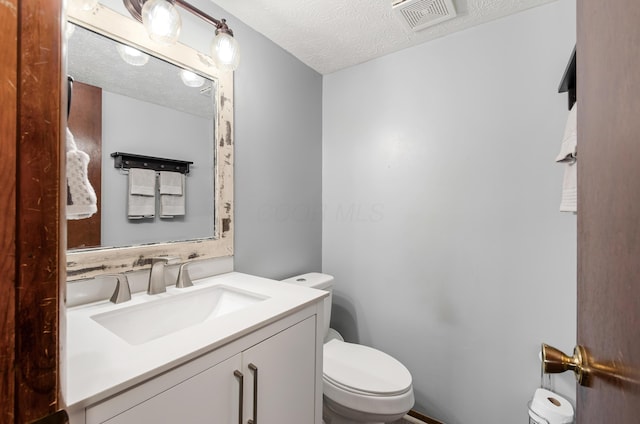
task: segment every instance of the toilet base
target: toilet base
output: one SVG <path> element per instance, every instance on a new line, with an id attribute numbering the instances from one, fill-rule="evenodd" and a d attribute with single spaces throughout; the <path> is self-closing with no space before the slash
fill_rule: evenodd
<path id="1" fill-rule="evenodd" d="M 399 420 L 405 415 L 407 411 L 395 414 L 384 415 L 378 414 L 373 414 L 360 411 L 356 411 L 334 402 L 325 396 L 323 396 L 323 421 L 327 424 L 385 424 L 392 423 Z"/>

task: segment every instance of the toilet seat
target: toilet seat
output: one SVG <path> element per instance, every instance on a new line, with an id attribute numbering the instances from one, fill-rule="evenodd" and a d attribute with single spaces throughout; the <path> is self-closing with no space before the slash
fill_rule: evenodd
<path id="1" fill-rule="evenodd" d="M 373 348 L 361 345 L 349 343 L 334 339 L 324 344 L 323 377 L 323 390 L 326 397 L 338 404 L 356 411 L 387 415 L 408 411 L 413 406 L 414 400 L 411 375 L 404 365 L 389 355 Z"/>
<path id="2" fill-rule="evenodd" d="M 411 387 L 412 381 L 409 371 L 396 359 L 385 353 L 370 347 L 344 342 L 334 339 L 324 344 L 323 353 L 324 353 L 323 370 L 324 378 L 340 388 L 351 392 L 363 394 L 392 396 L 404 393 Z"/>

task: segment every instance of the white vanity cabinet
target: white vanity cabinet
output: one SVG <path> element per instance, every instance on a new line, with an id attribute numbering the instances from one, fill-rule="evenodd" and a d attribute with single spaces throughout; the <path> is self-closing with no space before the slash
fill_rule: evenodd
<path id="1" fill-rule="evenodd" d="M 247 350 L 242 353 L 244 378 L 245 382 L 244 406 L 245 424 L 249 418 L 258 424 L 314 423 L 315 391 L 315 363 L 316 359 L 315 342 L 315 320 L 308 319 Z"/>
<path id="2" fill-rule="evenodd" d="M 105 421 L 99 419 L 95 421 L 111 424 L 160 423 L 238 423 L 239 389 L 239 383 L 234 380 L 234 371 L 240 369 L 240 354 L 229 359 L 200 373 Z M 91 418 L 91 409 L 88 410 L 87 423 L 94 422 Z M 118 396 L 127 396 L 126 392 Z"/>
<path id="3" fill-rule="evenodd" d="M 252 419 L 255 424 L 281 424 L 285 423 L 320 424 L 321 386 L 319 371 L 321 367 L 321 350 L 318 346 L 316 314 L 290 324 L 282 320 L 231 343 L 216 351 L 204 355 L 161 375 L 94 405 L 87 407 L 84 416 L 86 424 L 106 423 L 111 424 L 168 423 L 193 424 L 248 424 Z"/>

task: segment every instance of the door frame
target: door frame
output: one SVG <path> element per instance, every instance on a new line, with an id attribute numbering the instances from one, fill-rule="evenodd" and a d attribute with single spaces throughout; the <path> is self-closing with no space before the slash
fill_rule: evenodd
<path id="1" fill-rule="evenodd" d="M 0 40 L 4 55 L 0 69 L 3 112 L 0 133 L 0 176 L 2 183 L 0 202 L 4 216 L 0 229 L 0 240 L 3 254 L 0 260 L 0 305 L 3 317 L 0 323 L 0 369 L 5 370 L 0 380 L 0 422 L 28 423 L 54 412 L 61 407 L 59 340 L 64 336 L 64 324 L 61 320 L 66 276 L 65 239 L 66 221 L 63 216 L 66 187 L 62 185 L 65 178 L 64 165 L 65 158 L 62 131 L 67 123 L 60 104 L 66 101 L 63 76 L 65 72 L 62 47 L 63 1 L 8 0 L 0 6 L 0 18 L 3 28 Z"/>
<path id="2" fill-rule="evenodd" d="M 15 381 L 13 374 L 15 355 L 15 301 L 16 297 L 15 276 L 15 242 L 16 200 L 15 196 L 16 178 L 15 170 L 17 149 L 16 150 L 17 132 L 16 112 L 17 108 L 17 35 L 18 31 L 17 0 L 8 0 L 0 10 L 0 24 L 4 30 L 0 32 L 0 44 L 3 50 L 3 57 L 0 63 L 0 100 L 4 111 L 0 115 L 0 178 L 3 183 L 0 189 L 0 208 L 5 211 L 0 226 L 0 250 L 2 254 L 0 261 L 0 324 L 0 369 L 9 371 L 0 374 L 0 422 L 12 422 L 15 387 Z"/>

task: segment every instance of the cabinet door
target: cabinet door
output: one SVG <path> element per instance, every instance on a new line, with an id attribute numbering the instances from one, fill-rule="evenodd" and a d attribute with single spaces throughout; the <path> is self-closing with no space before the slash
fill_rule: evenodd
<path id="1" fill-rule="evenodd" d="M 243 372 L 245 376 L 245 422 L 252 418 L 258 424 L 271 424 L 296 423 L 305 424 L 314 422 L 315 400 L 315 341 L 315 317 L 311 317 L 281 332 L 243 352 Z M 257 410 L 254 410 L 254 392 L 257 397 Z"/>
<path id="2" fill-rule="evenodd" d="M 241 365 L 241 356 L 239 354 L 190 378 L 189 379 L 104 422 L 110 424 L 176 423 L 183 424 L 234 424 L 239 422 L 240 394 L 240 379 L 234 375 L 234 371 L 239 370 Z"/>

